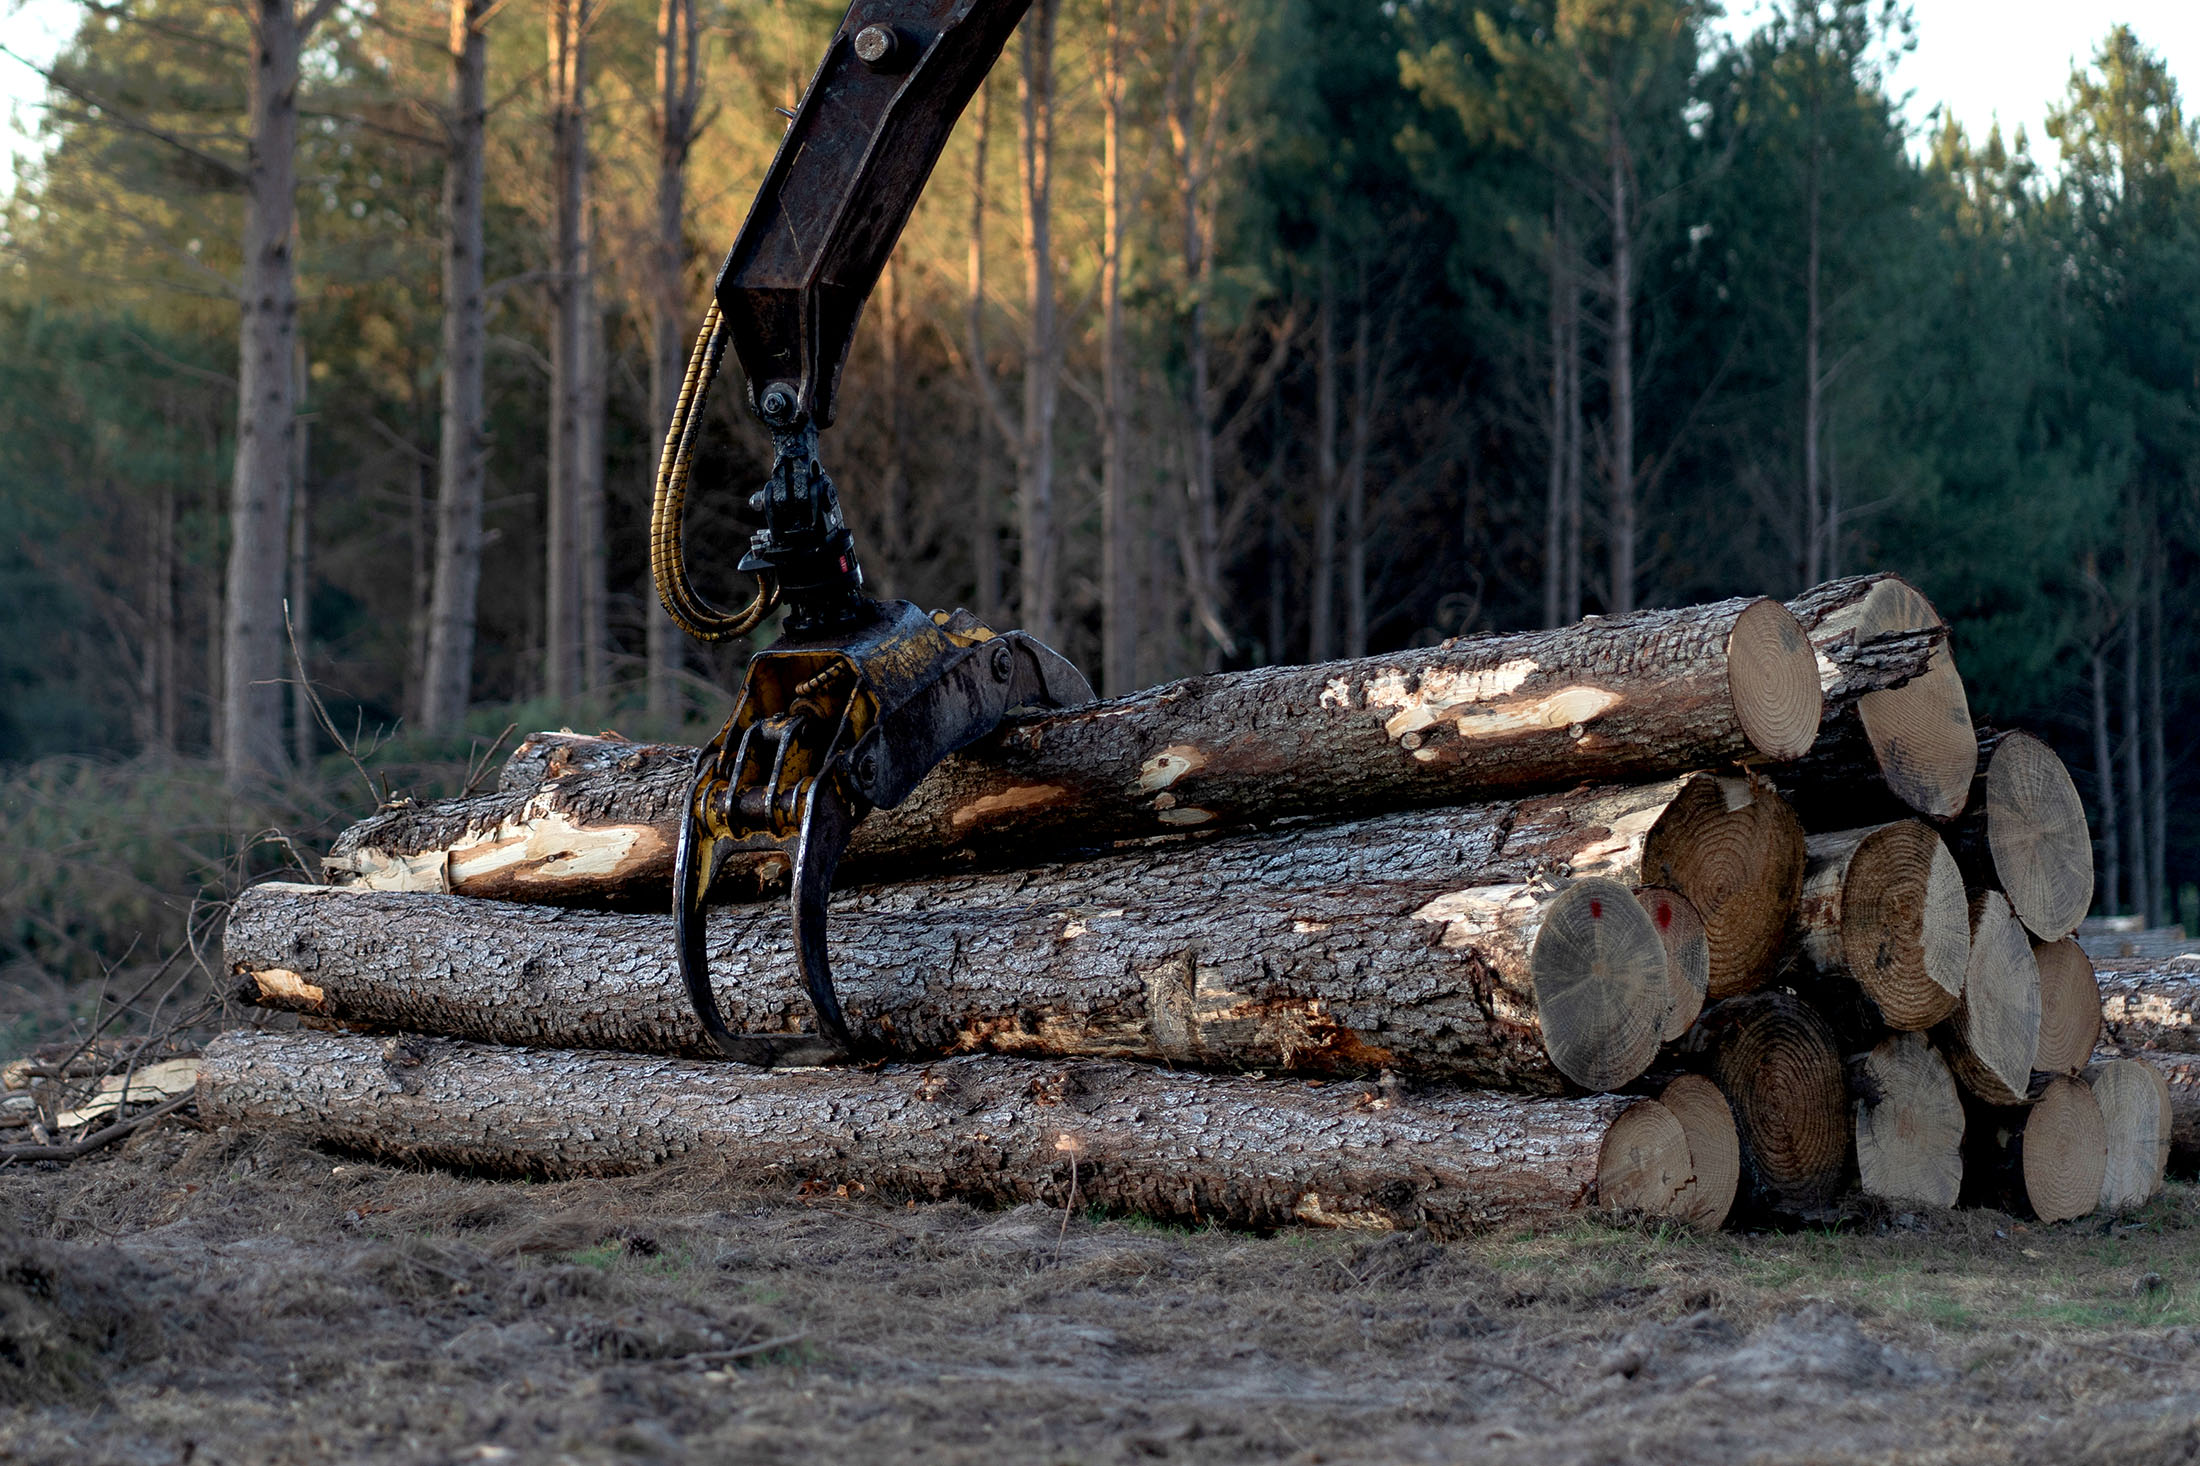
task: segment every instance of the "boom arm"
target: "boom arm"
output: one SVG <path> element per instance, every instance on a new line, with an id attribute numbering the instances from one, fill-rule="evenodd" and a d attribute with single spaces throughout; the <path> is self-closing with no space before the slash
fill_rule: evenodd
<path id="1" fill-rule="evenodd" d="M 865 304 L 957 120 L 992 66 L 1031 0 L 855 0 L 832 39 L 718 276 L 714 292 L 748 383 L 751 406 L 774 428 L 806 418 L 819 429 L 832 425 L 838 380 Z"/>
<path id="2" fill-rule="evenodd" d="M 746 635 L 784 603 L 786 638 L 750 660 L 734 715 L 698 756 L 675 857 L 675 932 L 682 978 L 704 1028 L 726 1056 L 764 1065 L 846 1057 L 867 1047 L 839 1008 L 826 955 L 826 903 L 840 853 L 871 808 L 895 806 L 939 760 L 992 730 L 1010 707 L 1083 703 L 1093 692 L 1075 666 L 1021 631 L 995 632 L 967 612 L 925 612 L 910 603 L 869 600 L 836 490 L 817 457 L 817 431 L 832 421 L 835 389 L 863 307 L 952 129 L 1031 0 L 853 0 L 791 122 L 724 266 L 666 438 L 652 520 L 650 556 L 661 600 L 676 623 L 706 641 Z M 769 480 L 751 502 L 764 516 L 740 568 L 757 576 L 758 593 L 746 611 L 732 615 L 707 607 L 688 582 L 681 524 L 698 408 L 730 340 L 747 378 L 749 403 L 772 432 L 776 456 Z M 710 984 L 704 905 L 714 871 L 733 849 L 777 852 L 786 859 L 798 965 L 818 1019 L 816 1036 L 728 1032 Z"/>

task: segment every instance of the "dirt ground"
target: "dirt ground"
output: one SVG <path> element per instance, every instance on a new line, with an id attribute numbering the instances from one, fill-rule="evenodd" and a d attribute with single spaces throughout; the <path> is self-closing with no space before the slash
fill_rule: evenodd
<path id="1" fill-rule="evenodd" d="M 1187 1231 L 1031 1208 L 1002 1213 L 856 1197 L 768 1194 L 698 1167 L 624 1180 L 535 1185 L 408 1171 L 268 1140 L 166 1124 L 70 1169 L 0 1170 L 0 1461 L 92 1463 L 784 1461 L 1819 1462 L 2200 1463 L 2200 1188 L 2180 1183 L 2138 1217 L 2045 1229 L 1992 1213 L 1896 1214 L 1806 1233 L 1701 1236 L 1585 1223 L 1562 1234 L 1434 1245 L 1415 1235 Z"/>

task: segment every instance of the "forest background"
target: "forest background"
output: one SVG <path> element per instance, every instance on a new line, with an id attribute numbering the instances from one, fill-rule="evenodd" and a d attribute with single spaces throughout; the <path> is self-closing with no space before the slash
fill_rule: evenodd
<path id="1" fill-rule="evenodd" d="M 1896 569 L 1948 615 L 1978 713 L 2048 735 L 2079 777 L 2099 835 L 2100 909 L 2200 927 L 2200 827 L 2185 818 L 2200 681 L 2189 580 L 2200 541 L 2200 138 L 2161 59 L 2120 26 L 2074 76 L 2042 139 L 1906 124 L 1897 78 L 1911 20 L 1887 0 L 1784 0 L 1741 35 L 1689 0 L 1038 0 L 949 146 L 864 320 L 827 447 L 875 592 L 972 609 L 1053 640 L 1111 694 L 1199 671 L 1338 656 Z M 379 800 L 451 792 L 486 770 L 500 732 L 564 724 L 695 739 L 723 715 L 746 649 L 687 646 L 654 605 L 644 546 L 656 447 L 707 287 L 840 10 L 811 0 L 83 0 L 0 224 L 0 1051 L 81 1010 L 91 980 L 187 949 L 240 873 L 292 862 Z M 711 403 L 691 520 L 703 587 L 728 603 L 767 444 L 732 388 Z"/>

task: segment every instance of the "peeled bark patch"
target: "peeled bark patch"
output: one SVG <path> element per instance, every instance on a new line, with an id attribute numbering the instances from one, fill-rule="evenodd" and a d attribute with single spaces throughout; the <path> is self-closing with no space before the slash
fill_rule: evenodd
<path id="1" fill-rule="evenodd" d="M 1642 880 L 1680 892 L 1696 909 L 1709 941 L 1708 997 L 1715 1000 L 1747 991 L 1763 983 L 1776 959 L 1800 895 L 1805 859 L 1805 840 L 1800 824 L 1775 790 L 1755 779 L 1697 776 L 1689 780 L 1650 831 L 1642 855 Z"/>
<path id="2" fill-rule="evenodd" d="M 572 1051 L 514 1050 L 427 1038 L 234 1032 L 209 1045 L 199 1087 L 200 1114 L 210 1123 L 292 1134 L 310 1142 L 412 1162 L 542 1176 L 619 1175 L 685 1156 L 708 1155 L 769 1186 L 859 1185 L 892 1198 L 1090 1205 L 1172 1221 L 1266 1227 L 1305 1225 L 1371 1230 L 1425 1227 L 1438 1236 L 1566 1222 L 1597 1204 L 1597 1164 L 1610 1124 L 1635 1101 L 1601 1096 L 1557 1101 L 1451 1090 L 1391 1096 L 1363 1083 L 1323 1085 L 1177 1072 L 1142 1065 L 971 1057 L 928 1064 L 761 1072 L 732 1065 Z"/>
<path id="3" fill-rule="evenodd" d="M 1076 709 L 1022 718 L 939 766 L 897 810 L 877 812 L 858 829 L 847 869 L 906 875 L 972 862 L 1002 866 L 1154 835 L 1206 832 L 1300 815 L 1335 818 L 1578 785 L 1669 776 L 1699 767 L 1794 756 L 1816 731 L 1819 702 L 1812 651 L 1788 612 L 1771 600 L 1738 599 L 1712 605 L 1593 619 L 1559 630 L 1476 638 L 1389 656 L 1196 678 Z M 379 886 L 526 900 L 650 902 L 669 889 L 670 856 L 692 754 L 655 745 L 615 745 L 556 757 L 555 748 L 598 741 L 538 734 L 515 757 L 519 773 L 493 796 L 380 814 L 339 838 L 329 864 L 338 877 Z"/>
<path id="4" fill-rule="evenodd" d="M 2106 1143 L 2106 1157 L 2099 1200 L 2102 1210 L 2117 1212 L 2139 1207 L 2162 1190 L 2170 1149 L 2172 1124 L 2170 1088 L 2164 1076 L 2156 1067 L 2134 1059 L 2106 1060 L 2086 1068 L 2084 1078 L 2100 1108 Z"/>
<path id="5" fill-rule="evenodd" d="M 2041 986 L 2041 1023 L 2034 1068 L 2045 1072 L 2073 1074 L 2084 1070 L 2101 1038 L 2103 1022 L 2103 1000 L 2092 962 L 2074 940 L 2066 939 L 2033 945 Z"/>
<path id="6" fill-rule="evenodd" d="M 1963 810 L 1978 762 L 1978 749 L 1966 693 L 1949 647 L 1943 641 L 1933 652 L 1927 671 L 1901 686 L 1870 691 L 1857 700 L 1852 716 L 1831 722 L 1821 735 L 1820 750 L 1830 755 L 1835 744 L 1860 738 L 1869 748 L 1887 789 L 1907 807 L 1934 818 L 1949 819 Z M 1898 576 L 1882 574 L 1826 583 L 1788 603 L 1821 655 L 1820 676 L 1829 685 L 1838 676 L 1835 644 L 1945 625 L 1928 600 Z"/>
<path id="7" fill-rule="evenodd" d="M 2029 940 L 2000 892 L 1974 894 L 1971 907 L 1972 941 L 1963 994 L 1952 1016 L 1936 1031 L 1952 1071 L 1970 1092 L 1990 1105 L 2011 1106 L 2026 1103 L 2036 1062 L 2041 1014 L 2040 974 Z"/>
<path id="8" fill-rule="evenodd" d="M 2200 1054 L 2200 963 L 2182 960 L 2114 959 L 2100 963 L 2095 972 L 2102 999 L 2103 1030 L 2106 1041 L 2134 1048 Z"/>
<path id="9" fill-rule="evenodd" d="M 1865 1194 L 1889 1201 L 1911 1201 L 1939 1208 L 1956 1205 L 1963 1177 L 1962 1143 L 1965 1131 L 1965 1116 L 1960 1093 L 1948 1066 L 1919 1033 L 1898 1033 L 1886 1039 L 1865 1056 L 1859 1067 L 1855 1126 L 1860 1185 Z"/>
<path id="10" fill-rule="evenodd" d="M 2092 904 L 2094 888 L 2093 848 L 2083 803 L 2063 761 L 2039 739 L 2018 731 L 2000 735 L 1989 755 L 1985 783 L 1985 833 L 1998 883 L 2025 927 L 2045 942 L 2071 935 Z"/>
<path id="11" fill-rule="evenodd" d="M 1951 1015 L 1964 983 L 1970 944 L 1968 903 L 1960 871 L 1938 836 L 1920 821 L 1906 820 L 1879 826 L 1810 837 L 1797 925 L 1802 955 L 1824 976 L 1854 982 L 1880 1022 L 1899 1031 L 1923 1031 Z"/>

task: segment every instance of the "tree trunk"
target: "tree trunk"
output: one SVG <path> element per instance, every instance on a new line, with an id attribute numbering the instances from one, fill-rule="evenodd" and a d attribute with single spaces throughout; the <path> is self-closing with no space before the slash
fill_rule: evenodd
<path id="1" fill-rule="evenodd" d="M 2101 1038 L 2104 1012 L 2102 995 L 2092 962 L 2074 940 L 2066 939 L 2048 943 L 2034 942 L 2034 954 L 2041 980 L 2041 1022 L 2034 1067 L 2037 1072 L 2079 1074 L 2090 1061 Z"/>
<path id="2" fill-rule="evenodd" d="M 1338 368 L 1335 338 L 1335 283 L 1326 224 L 1321 238 L 1316 331 L 1316 485 L 1308 661 L 1319 664 L 1335 656 L 1335 589 L 1338 577 L 1337 552 L 1337 520 L 1341 490 L 1338 447 L 1339 431 Z"/>
<path id="3" fill-rule="evenodd" d="M 1130 512 L 1130 443 L 1129 362 L 1123 286 L 1127 232 L 1124 202 L 1123 114 L 1125 90 L 1123 15 L 1124 0 L 1107 0 L 1100 86 L 1103 128 L 1102 187 L 1101 369 L 1102 495 L 1102 692 L 1121 696 L 1135 688 L 1138 621 Z"/>
<path id="4" fill-rule="evenodd" d="M 460 725 L 470 698 L 482 546 L 482 515 L 486 449 L 484 374 L 486 330 L 485 249 L 486 20 L 494 0 L 451 0 L 449 19 L 450 90 L 445 119 L 446 155 L 442 196 L 443 233 L 441 407 L 434 567 L 421 698 L 422 723 L 431 731 L 448 731 Z"/>
<path id="5" fill-rule="evenodd" d="M 1635 424 L 1633 338 L 1634 245 L 1632 236 L 1631 161 L 1616 112 L 1608 121 L 1607 146 L 1612 204 L 1611 325 L 1608 353 L 1611 435 L 1609 544 L 1610 560 L 1610 598 L 1607 613 L 1622 614 L 1635 610 L 1636 582 Z"/>
<path id="6" fill-rule="evenodd" d="M 2158 539 L 2149 549 L 2147 582 L 2148 682 L 2145 722 L 2148 772 L 2148 882 L 2156 905 L 2149 926 L 2168 926 L 2177 913 L 2175 898 L 2167 880 L 2167 771 L 2163 708 L 2163 631 L 2162 586 L 2166 549 Z"/>
<path id="7" fill-rule="evenodd" d="M 1821 781 L 1830 792 L 1834 784 L 1854 785 L 1847 772 L 1866 748 L 1887 789 L 1910 809 L 1938 819 L 1949 819 L 1963 810 L 1978 763 L 1977 745 L 1966 693 L 1952 655 L 1943 640 L 1925 673 L 1896 686 L 1873 691 L 1854 701 L 1854 712 L 1826 720 L 1812 758 L 1841 767 L 1841 775 Z M 1923 595 L 1896 576 L 1881 573 L 1816 586 L 1788 604 L 1823 660 L 1821 671 L 1830 693 L 1846 647 L 1852 650 L 1877 637 L 1945 626 Z M 1856 790 L 1848 786 L 1837 799 L 1854 799 Z M 1844 827 L 1855 824 L 1854 815 L 1839 822 Z"/>
<path id="8" fill-rule="evenodd" d="M 2140 699 L 2140 617 L 2135 603 L 2125 617 L 2123 742 L 2124 746 L 2125 802 L 2128 813 L 2126 862 L 2130 873 L 2132 908 L 2147 926 L 2157 925 L 2155 892 L 2151 889 L 2150 868 L 2147 856 L 2144 745 Z"/>
<path id="9" fill-rule="evenodd" d="M 583 686 L 585 516 L 586 461 L 589 442 L 589 335 L 586 318 L 590 310 L 585 118 L 587 0 L 549 0 L 548 61 L 553 233 L 551 280 L 551 370 L 544 598 L 544 694 L 556 701 L 571 700 Z"/>
<path id="10" fill-rule="evenodd" d="M 1060 368 L 1051 213 L 1054 146 L 1054 67 L 1059 0 L 1035 0 L 1022 23 L 1020 168 L 1028 322 L 1024 370 L 1022 441 L 1019 448 L 1020 627 L 1050 645 L 1058 640 L 1055 563 L 1056 537 L 1053 515 L 1054 435 Z"/>
<path id="11" fill-rule="evenodd" d="M 1925 1030 L 1951 1016 L 1963 987 L 1971 942 L 1968 903 L 1961 873 L 1940 839 L 1924 823 L 1912 820 L 1811 837 L 1796 924 L 1799 952 L 1822 980 L 1855 987 L 1872 1024 L 1906 1032 Z"/>
<path id="12" fill-rule="evenodd" d="M 1685 810 L 1688 783 L 1418 814 L 1140 851 L 1063 865 L 861 888 L 836 900 L 830 953 L 849 1022 L 898 1053 L 995 1049 L 1133 1056 L 1239 1067 L 1439 1074 L 1511 1088 L 1618 1088 L 1654 1058 L 1673 999 L 1667 953 L 1653 920 L 1628 891 L 1646 860 L 1679 839 L 1660 817 Z M 696 1054 L 711 1052 L 678 985 L 667 916 L 561 911 L 404 891 L 263 884 L 243 897 L 226 930 L 232 969 L 284 975 L 260 981 L 269 1002 L 299 1002 L 328 1016 L 507 1042 Z M 711 962 L 733 1028 L 793 1033 L 808 1024 L 782 902 L 720 908 L 712 917 Z"/>
<path id="13" fill-rule="evenodd" d="M 592 696 L 601 696 L 607 686 L 609 645 L 605 531 L 605 451 L 607 420 L 608 351 L 603 306 L 591 268 L 583 273 L 577 288 L 580 299 L 580 454 L 575 481 L 576 568 L 580 578 L 578 596 L 580 690 Z"/>
<path id="14" fill-rule="evenodd" d="M 1973 885 L 1991 884 L 2004 892 L 2026 927 L 2042 941 L 2055 941 L 2075 931 L 2093 902 L 2092 846 L 2082 799 L 2062 759 L 2042 741 L 2026 733 L 1980 729 L 1976 735 L 1984 768 L 1967 803 L 1971 812 L 1946 830 L 1950 846 Z"/>
<path id="15" fill-rule="evenodd" d="M 2100 898 L 2103 914 L 2116 915 L 2123 890 L 2118 799 L 2109 726 L 2104 649 L 2096 647 L 2091 658 L 2092 704 L 2096 791 L 2102 817 L 2098 836 L 2104 880 Z"/>
<path id="16" fill-rule="evenodd" d="M 1597 1204 L 1596 1179 L 1608 1131 L 1637 1101 L 1611 1096 L 1556 1100 L 1446 1091 L 1395 1097 L 1361 1083 L 1311 1087 L 1115 1064 L 970 1058 L 930 1064 L 760 1073 L 726 1065 L 555 1051 L 506 1050 L 427 1039 L 233 1032 L 210 1044 L 199 1075 L 201 1119 L 422 1163 L 551 1176 L 627 1174 L 681 1156 L 710 1156 L 739 1172 L 787 1186 L 863 1187 L 894 1197 L 1098 1207 L 1191 1224 L 1310 1225 L 1367 1230 L 1421 1227 L 1437 1238 L 1570 1221 Z"/>
<path id="17" fill-rule="evenodd" d="M 1889 1202 L 1910 1202 L 1944 1208 L 1955 1206 L 1962 1185 L 1965 1114 L 1959 1090 L 1945 1062 L 1919 1033 L 1903 1032 L 1887 1037 L 1852 1066 L 1857 1154 L 1861 1190 L 1870 1197 Z"/>
<path id="18" fill-rule="evenodd" d="M 2085 1216 L 2099 1207 L 2108 1154 L 2107 1132 L 2100 1106 L 2084 1080 L 2058 1076 L 2047 1081 L 2037 1102 L 2025 1108 L 1998 1108 L 1974 1103 L 1967 1114 L 1963 1200 L 1968 1204 L 1997 1206 L 2047 1223 Z"/>
<path id="19" fill-rule="evenodd" d="M 2103 1032 L 2104 1041 L 2134 1049 L 2151 1049 L 2200 1055 L 2200 966 L 2184 961 L 2160 962 L 2128 959 L 2104 961 L 2095 971 L 2102 998 Z"/>
<path id="20" fill-rule="evenodd" d="M 649 394 L 653 465 L 661 456 L 684 374 L 686 323 L 685 171 L 694 139 L 701 88 L 699 69 L 703 46 L 697 29 L 695 0 L 659 0 L 655 82 L 657 164 L 649 276 L 651 340 Z M 679 679 L 685 643 L 654 592 L 644 594 L 647 714 L 666 726 L 678 723 L 685 708 Z"/>
<path id="21" fill-rule="evenodd" d="M 984 342 L 986 200 L 988 147 L 992 96 L 990 85 L 980 84 L 972 123 L 973 164 L 967 271 L 966 350 L 973 391 L 975 482 L 975 512 L 973 532 L 973 606 L 980 618 L 998 625 L 1002 592 L 998 533 L 994 517 L 993 456 L 989 448 L 989 423 L 998 424 L 1003 436 L 1014 447 L 1014 436 L 1006 430 L 987 360 Z"/>
<path id="22" fill-rule="evenodd" d="M 1952 1016 L 1936 1030 L 1936 1038 L 1956 1076 L 1971 1093 L 1990 1106 L 2020 1106 L 2028 1102 L 2037 1053 L 2041 1012 L 2039 968 L 2026 935 L 2001 893 L 1982 890 L 1971 900 L 1971 951 L 1961 998 Z"/>
<path id="23" fill-rule="evenodd" d="M 1369 635 L 1368 573 L 1367 472 L 1375 402 L 1380 393 L 1379 372 L 1371 361 L 1370 312 L 1364 259 L 1361 265 L 1353 349 L 1353 417 L 1345 480 L 1345 579 L 1346 605 L 1345 656 L 1359 659 L 1367 654 Z"/>
<path id="24" fill-rule="evenodd" d="M 318 730 L 311 708 L 311 691 L 306 657 L 311 635 L 310 576 L 311 504 L 309 480 L 311 419 L 305 411 L 310 382 L 305 353 L 301 344 L 294 355 L 295 393 L 299 411 L 295 429 L 295 460 L 291 476 L 286 613 L 286 640 L 293 649 L 290 686 L 291 762 L 304 769 L 313 763 Z"/>
<path id="25" fill-rule="evenodd" d="M 1559 631 L 1486 637 L 1347 665 L 1270 668 L 1167 685 L 1124 699 L 1025 718 L 940 765 L 898 809 L 877 812 L 856 831 L 851 864 L 891 862 L 898 874 L 976 858 L 994 864 L 1147 836 L 1203 832 L 1299 815 L 1350 816 L 1587 781 L 1648 778 L 1806 743 L 1818 681 L 1779 603 L 1759 600 L 1589 622 Z M 586 741 L 594 768 L 544 770 L 555 781 L 535 790 L 519 775 L 493 796 L 378 815 L 343 836 L 337 850 L 346 862 L 375 868 L 470 843 L 509 852 L 501 895 L 529 898 L 594 879 L 581 901 L 619 894 L 664 900 L 680 804 L 692 774 L 691 751 Z M 1727 892 L 1709 902 L 1681 887 L 1716 934 Z M 528 743 L 537 760 L 574 741 L 547 734 Z M 1800 829 L 1792 839 L 1795 880 L 1802 862 Z M 1749 873 L 1735 888 L 1756 890 L 1763 873 Z M 1758 952 L 1734 959 L 1752 971 Z M 1737 843 L 1753 855 L 1772 847 Z"/>
<path id="26" fill-rule="evenodd" d="M 1823 578 L 1824 548 L 1830 530 L 1821 491 L 1820 444 L 1824 385 L 1820 365 L 1822 324 L 1821 305 L 1821 265 L 1822 261 L 1820 175 L 1822 142 L 1817 84 L 1816 36 L 1812 34 L 1805 43 L 1813 49 L 1808 104 L 1809 136 L 1806 155 L 1805 386 L 1803 460 L 1804 515 L 1802 584 L 1813 587 Z"/>
<path id="27" fill-rule="evenodd" d="M 2082 1075 L 2100 1109 L 2106 1141 L 2106 1160 L 2099 1200 L 2102 1211 L 2117 1213 L 2132 1210 L 2150 1200 L 2162 1190 L 2171 1144 L 2172 1118 L 2171 1094 L 2165 1075 L 2153 1065 L 2132 1059 L 2110 1059 L 2087 1066 Z"/>
<path id="28" fill-rule="evenodd" d="M 286 653 L 282 608 L 288 538 L 286 516 L 295 464 L 297 312 L 295 242 L 296 132 L 300 53 L 320 9 L 301 19 L 290 0 L 251 0 L 253 62 L 248 89 L 248 151 L 240 303 L 237 436 L 229 514 L 230 545 L 225 580 L 219 746 L 227 779 L 233 787 L 285 767 L 283 692 Z"/>
<path id="29" fill-rule="evenodd" d="M 1564 194 L 1568 184 L 1555 184 L 1548 249 L 1549 296 L 1548 307 L 1549 376 L 1546 433 L 1548 447 L 1544 557 L 1544 626 L 1551 629 L 1565 623 L 1564 587 L 1566 515 L 1566 439 L 1565 300 L 1567 278 L 1561 242 L 1565 231 Z"/>
<path id="30" fill-rule="evenodd" d="M 1833 1203 L 1847 1180 L 1851 1130 L 1845 1074 L 1833 1032 L 1816 1012 L 1786 993 L 1762 991 L 1708 1009 L 1691 1036 L 1691 1047 L 1708 1057 L 1710 1075 L 1730 1104 L 1740 1143 L 1743 1213 L 1762 1218 L 1808 1215 Z"/>
<path id="31" fill-rule="evenodd" d="M 1583 513 L 1585 432 L 1582 402 L 1582 302 L 1581 257 L 1578 238 L 1570 230 L 1566 236 L 1565 357 L 1565 406 L 1566 538 L 1561 625 L 1579 621 L 1583 612 L 1584 517 Z"/>
<path id="32" fill-rule="evenodd" d="M 150 568 L 149 609 L 154 641 L 150 663 L 154 681 L 150 703 L 155 713 L 154 726 L 155 746 L 167 754 L 179 751 L 181 745 L 180 660 L 181 637 L 177 599 L 176 496 L 173 480 L 163 475 L 156 492 L 154 551 Z"/>

